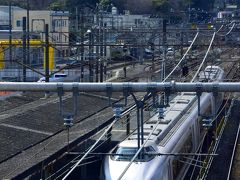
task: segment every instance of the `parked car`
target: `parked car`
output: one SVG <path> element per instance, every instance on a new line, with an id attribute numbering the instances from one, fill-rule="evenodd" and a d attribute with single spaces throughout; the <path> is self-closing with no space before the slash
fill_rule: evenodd
<path id="1" fill-rule="evenodd" d="M 174 54 L 174 49 L 172 48 L 168 48 L 167 51 L 167 56 L 173 56 Z"/>
<path id="2" fill-rule="evenodd" d="M 67 74 L 63 73 L 57 73 L 53 75 L 49 78 L 49 82 L 60 82 L 64 81 L 67 77 Z M 45 82 L 45 77 L 41 77 L 37 82 Z"/>

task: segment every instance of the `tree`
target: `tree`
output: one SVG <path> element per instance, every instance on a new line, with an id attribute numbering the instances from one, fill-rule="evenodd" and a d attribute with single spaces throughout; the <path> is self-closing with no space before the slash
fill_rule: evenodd
<path id="1" fill-rule="evenodd" d="M 211 10 L 212 9 L 214 4 L 214 0 L 200 0 L 202 1 L 197 0 L 193 0 L 193 7 L 206 10 Z"/>
<path id="2" fill-rule="evenodd" d="M 62 10 L 62 4 L 58 1 L 55 0 L 55 1 L 50 4 L 50 9 L 56 11 Z"/>
<path id="3" fill-rule="evenodd" d="M 170 11 L 171 6 L 170 5 L 169 0 L 152 0 L 153 6 L 156 10 L 157 12 L 158 10 L 161 14 L 168 15 Z"/>
<path id="4" fill-rule="evenodd" d="M 108 7 L 106 6 L 110 5 L 110 0 L 100 0 L 100 4 L 104 7 Z"/>

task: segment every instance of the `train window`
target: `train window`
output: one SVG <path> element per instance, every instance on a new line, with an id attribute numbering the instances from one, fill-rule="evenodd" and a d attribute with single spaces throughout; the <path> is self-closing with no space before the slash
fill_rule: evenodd
<path id="1" fill-rule="evenodd" d="M 118 147 L 113 151 L 114 152 L 112 153 L 117 155 L 113 155 L 112 158 L 113 160 L 120 161 L 130 161 L 133 157 L 136 152 L 137 152 L 137 148 L 127 147 Z"/>
<path id="2" fill-rule="evenodd" d="M 155 149 L 154 151 L 153 147 L 149 146 L 148 147 L 144 147 L 146 148 L 144 149 L 146 154 L 144 156 L 144 161 L 149 161 L 153 159 L 155 155 L 154 155 L 150 153 L 155 153 Z M 148 153 L 150 154 L 147 154 Z"/>
<path id="3" fill-rule="evenodd" d="M 112 155 L 111 158 L 112 160 L 121 161 L 131 161 L 131 160 L 134 156 L 137 153 L 138 149 L 137 147 L 117 147 L 112 153 L 116 155 Z M 134 160 L 136 161 L 145 162 L 149 161 L 153 159 L 155 155 L 154 155 L 150 153 L 155 153 L 155 151 L 153 147 L 149 146 L 146 147 L 142 149 L 143 154 L 141 156 L 141 152 L 140 155 Z"/>

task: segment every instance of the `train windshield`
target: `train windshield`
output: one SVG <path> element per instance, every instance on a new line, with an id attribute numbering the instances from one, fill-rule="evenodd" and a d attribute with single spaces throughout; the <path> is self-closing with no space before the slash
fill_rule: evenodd
<path id="1" fill-rule="evenodd" d="M 131 161 L 131 160 L 137 152 L 138 150 L 138 148 L 134 147 L 117 147 L 112 153 L 114 154 L 111 157 L 112 160 L 121 161 Z M 153 159 L 155 155 L 152 154 L 155 153 L 155 150 L 150 146 L 147 147 L 144 147 L 139 155 L 139 156 L 136 157 L 134 161 L 137 162 L 135 161 L 145 162 L 149 161 Z"/>

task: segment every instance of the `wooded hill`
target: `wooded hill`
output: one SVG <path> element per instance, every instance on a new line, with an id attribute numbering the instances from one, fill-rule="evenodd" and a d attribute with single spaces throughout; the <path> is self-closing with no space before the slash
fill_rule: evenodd
<path id="1" fill-rule="evenodd" d="M 38 10 L 44 9 L 71 10 L 75 9 L 75 7 L 86 6 L 93 8 L 96 6 L 96 3 L 101 3 L 106 6 L 112 4 L 118 8 L 121 12 L 125 9 L 130 10 L 133 14 L 146 13 L 167 13 L 171 11 L 176 12 L 186 10 L 189 6 L 206 10 L 210 10 L 213 8 L 214 0 L 29 0 L 30 5 L 30 9 L 40 9 Z M 11 0 L 13 5 L 19 6 L 25 8 L 26 8 L 26 4 L 27 0 Z M 9 5 L 9 0 L 0 0 L 0 5 Z"/>

